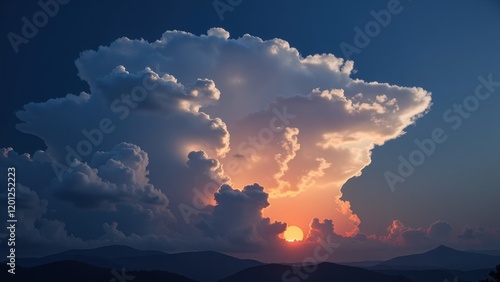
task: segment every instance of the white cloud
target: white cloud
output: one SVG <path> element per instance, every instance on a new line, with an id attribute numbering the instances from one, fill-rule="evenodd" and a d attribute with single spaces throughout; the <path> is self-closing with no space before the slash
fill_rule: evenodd
<path id="1" fill-rule="evenodd" d="M 17 129 L 41 138 L 47 146 L 46 150 L 37 152 L 34 157 L 19 155 L 10 149 L 3 149 L 2 163 L 16 162 L 27 171 L 43 168 L 44 174 L 33 172 L 32 179 L 21 180 L 48 199 L 48 203 L 67 224 L 65 228 L 90 239 L 102 233 L 102 223 L 110 237 L 143 236 L 148 232 L 162 238 L 197 238 L 204 242 L 218 236 L 231 244 L 238 242 L 253 244 L 267 240 L 282 231 L 284 226 L 262 217 L 261 210 L 268 205 L 267 197 L 300 196 L 301 192 L 320 186 L 332 190 L 332 194 L 338 194 L 343 183 L 360 172 L 369 163 L 373 147 L 403 134 L 405 128 L 428 110 L 431 99 L 430 93 L 418 87 L 406 87 L 351 78 L 354 68 L 353 61 L 346 61 L 331 54 L 317 54 L 304 57 L 283 39 L 264 40 L 247 34 L 235 40 L 222 28 L 213 28 L 205 35 L 198 36 L 182 31 L 167 31 L 155 42 L 122 38 L 97 50 L 83 52 L 76 61 L 79 76 L 90 86 L 87 92 L 25 105 L 17 114 L 21 122 Z M 181 204 L 196 206 L 201 198 L 203 205 L 193 219 L 203 217 L 204 238 L 193 225 L 182 226 L 182 213 L 176 208 Z M 89 212 L 90 231 L 81 230 L 71 217 L 71 213 Z M 225 185 L 213 198 L 216 189 L 211 188 L 201 196 L 199 192 L 214 183 L 243 187 L 249 183 L 259 183 L 239 191 Z M 342 219 L 358 224 L 357 217 L 350 212 L 348 202 L 340 205 Z M 56 162 L 72 169 L 57 175 L 50 171 Z M 233 216 L 242 220 L 226 221 L 220 210 L 235 209 Z M 156 226 L 139 216 L 132 221 L 124 221 L 135 212 L 156 220 Z M 241 197 L 244 207 L 233 206 Z M 77 152 L 78 162 L 70 162 Z M 328 205 L 336 204 L 333 196 Z M 248 231 L 247 239 L 239 236 Z"/>

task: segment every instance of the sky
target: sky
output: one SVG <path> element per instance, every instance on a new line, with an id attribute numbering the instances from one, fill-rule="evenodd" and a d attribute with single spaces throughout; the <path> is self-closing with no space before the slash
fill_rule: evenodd
<path id="1" fill-rule="evenodd" d="M 311 255 L 318 246 L 324 246 L 329 261 L 379 260 L 426 250 L 444 244 L 462 250 L 500 249 L 499 187 L 500 123 L 500 61 L 500 3 L 496 1 L 327 1 L 193 1 L 43 1 L 2 2 L 0 75 L 6 99 L 1 103 L 2 127 L 0 167 L 16 169 L 18 251 L 21 256 L 45 255 L 69 249 L 121 244 L 170 252 L 214 250 L 242 257 L 277 262 L 298 262 Z M 287 242 L 282 236 L 288 226 L 297 226 L 305 233 L 301 242 Z M 7 192 L 2 190 L 0 206 L 6 208 Z M 0 235 L 2 251 L 6 246 L 6 232 Z"/>

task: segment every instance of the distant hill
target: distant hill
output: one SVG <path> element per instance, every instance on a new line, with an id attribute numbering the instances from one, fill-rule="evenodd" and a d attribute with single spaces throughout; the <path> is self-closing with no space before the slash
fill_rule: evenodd
<path id="1" fill-rule="evenodd" d="M 318 282 L 331 281 L 354 282 L 413 282 L 409 279 L 402 276 L 394 276 L 371 271 L 364 269 L 330 263 L 322 263 L 318 265 L 316 270 L 309 273 L 304 268 L 300 268 L 302 275 L 309 275 L 302 278 L 297 274 L 293 274 L 291 265 L 271 264 L 263 265 L 249 268 L 223 279 L 219 282 L 254 282 L 258 281 L 265 282 L 293 282 L 297 281 Z"/>
<path id="2" fill-rule="evenodd" d="M 165 254 L 164 252 L 153 250 L 139 250 L 128 246 L 122 245 L 111 245 L 113 246 L 108 246 L 91 249 L 79 249 L 69 250 L 61 253 L 58 255 L 73 255 L 92 256 L 96 256 L 109 259 L 113 259 L 125 257 L 134 257 L 154 255 L 158 255 Z"/>
<path id="3" fill-rule="evenodd" d="M 368 268 L 379 264 L 383 262 L 384 261 L 360 261 L 358 262 L 338 262 L 337 264 L 348 266 L 364 268 Z"/>
<path id="4" fill-rule="evenodd" d="M 159 255 L 164 255 L 166 254 L 160 251 L 144 250 L 138 250 L 128 246 L 116 245 L 112 246 L 108 246 L 91 249 L 77 249 L 65 251 L 60 253 L 38 258 L 22 258 L 18 259 L 18 264 L 25 267 L 31 267 L 58 261 L 74 260 L 87 263 L 92 265 L 111 268 L 124 267 L 114 260 L 120 258 L 133 257 L 137 258 L 141 257 Z"/>
<path id="5" fill-rule="evenodd" d="M 75 250 L 66 251 L 61 253 L 39 258 L 21 258 L 16 261 L 18 265 L 24 267 L 30 267 L 42 265 L 53 262 L 73 260 L 99 267 L 114 269 L 120 269 L 124 267 L 130 270 L 158 270 L 176 273 L 196 280 L 209 282 L 219 280 L 244 269 L 263 264 L 254 260 L 243 260 L 219 253 L 210 251 L 169 254 L 158 251 L 147 251 L 139 250 L 126 246 L 110 246 L 93 249 Z"/>
<path id="6" fill-rule="evenodd" d="M 421 254 L 410 255 L 398 257 L 385 261 L 368 269 L 413 270 L 436 269 L 458 270 L 465 271 L 485 269 L 490 269 L 500 263 L 500 256 L 494 256 L 460 251 L 444 246 L 440 246 L 432 250 Z"/>
<path id="7" fill-rule="evenodd" d="M 483 254 L 487 255 L 500 256 L 500 250 L 468 250 L 465 252 L 476 253 Z"/>
<path id="8" fill-rule="evenodd" d="M 486 269 L 469 271 L 441 270 L 435 269 L 433 270 L 380 270 L 376 272 L 378 272 L 390 275 L 401 275 L 406 277 L 410 279 L 415 282 L 425 282 L 434 281 L 438 282 L 447 281 L 451 282 L 455 281 L 462 282 L 466 281 L 471 282 L 476 282 L 487 278 L 489 273 L 493 269 Z"/>
<path id="9" fill-rule="evenodd" d="M 476 281 L 487 276 L 488 272 L 500 263 L 500 256 L 495 256 L 455 250 L 444 245 L 424 253 L 398 257 L 382 262 L 352 262 L 350 266 L 331 263 L 321 263 L 310 273 L 304 268 L 294 268 L 305 274 L 306 278 L 292 272 L 293 266 L 286 264 L 263 264 L 257 261 L 240 259 L 216 252 L 209 251 L 169 254 L 159 251 L 138 250 L 127 246 L 109 246 L 93 249 L 71 250 L 39 258 L 17 258 L 16 280 L 8 280 L 13 277 L 7 273 L 7 264 L 1 263 L 0 281 L 69 281 L 73 282 L 86 281 L 101 281 L 110 282 L 114 278 L 111 270 L 115 269 L 119 274 L 124 267 L 128 275 L 137 276 L 132 282 L 149 281 L 147 282 L 163 281 L 238 282 L 250 281 L 255 282 L 339 281 L 346 282 L 366 281 L 401 282 L 454 281 L 455 276 L 461 281 Z M 117 277 L 114 282 L 124 282 Z"/>
<path id="10" fill-rule="evenodd" d="M 133 266 L 139 269 L 159 269 L 178 273 L 200 281 L 217 281 L 221 279 L 244 269 L 263 264 L 254 260 L 243 260 L 219 253 L 210 251 L 204 252 L 196 252 L 142 257 L 139 261 L 135 258 L 123 258 L 116 260 L 122 264 Z"/>
<path id="11" fill-rule="evenodd" d="M 130 271 L 126 270 L 123 274 L 121 269 L 116 269 L 116 272 L 112 272 L 112 269 L 102 268 L 76 261 L 63 261 L 50 263 L 30 268 L 16 268 L 16 272 L 15 276 L 7 272 L 8 265 L 2 264 L 0 267 L 0 281 L 33 282 L 37 281 L 58 282 L 90 282 L 108 282 L 112 281 L 119 282 L 123 281 L 144 282 L 163 282 L 167 281 L 184 282 L 191 282 L 196 281 L 180 275 L 163 271 Z"/>

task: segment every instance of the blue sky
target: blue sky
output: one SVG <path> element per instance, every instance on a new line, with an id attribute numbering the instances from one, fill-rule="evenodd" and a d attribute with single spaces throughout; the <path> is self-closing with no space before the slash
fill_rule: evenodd
<path id="1" fill-rule="evenodd" d="M 396 218 L 411 228 L 426 228 L 438 220 L 447 221 L 453 228 L 453 237 L 457 238 L 468 228 L 478 233 L 476 239 L 482 236 L 480 226 L 494 230 L 500 227 L 498 200 L 500 196 L 499 160 L 500 154 L 500 87 L 485 101 L 480 101 L 478 109 L 472 112 L 455 131 L 443 117 L 444 113 L 474 93 L 480 82 L 478 78 L 491 76 L 493 81 L 500 81 L 500 2 L 492 0 L 472 1 L 416 1 L 400 0 L 400 13 L 392 14 L 390 23 L 381 29 L 359 53 L 350 56 L 356 72 L 350 77 L 408 87 L 420 87 L 432 93 L 432 106 L 426 114 L 404 130 L 406 134 L 375 148 L 372 152 L 370 165 L 364 168 L 361 176 L 349 179 L 342 189 L 342 199 L 350 202 L 352 211 L 360 218 L 359 230 L 365 234 L 383 236 Z M 46 146 L 41 139 L 18 131 L 15 126 L 19 122 L 14 113 L 30 102 L 41 102 L 71 93 L 90 92 L 89 85 L 79 77 L 75 62 L 84 50 L 97 50 L 99 46 L 107 46 L 118 38 L 144 39 L 150 42 L 158 39 L 166 30 L 181 30 L 197 35 L 206 34 L 210 28 L 221 27 L 230 33 L 232 39 L 248 34 L 266 40 L 277 38 L 285 40 L 304 57 L 315 54 L 331 53 L 343 59 L 342 42 L 355 45 L 356 27 L 363 29 L 374 18 L 371 12 L 386 9 L 389 1 L 300 1 L 256 1 L 244 0 L 220 17 L 211 1 L 126 1 L 97 1 L 72 1 L 60 7 L 60 11 L 26 44 L 21 44 L 16 55 L 6 36 L 0 44 L 3 59 L 0 68 L 4 95 L 9 97 L 1 103 L 2 126 L 0 148 L 11 147 L 18 153 L 32 153 Z M 402 183 L 397 183 L 395 191 L 391 190 L 384 176 L 387 171 L 396 172 L 400 161 L 397 156 L 408 157 L 417 147 L 414 141 L 429 138 L 435 128 L 442 128 L 448 138 Z M 6 35 L 10 32 L 20 33 L 23 16 L 30 17 L 41 8 L 33 1 L 22 5 L 13 1 L 3 1 L 0 32 Z M 476 245 L 453 240 L 457 248 L 500 248 L 497 242 L 486 241 Z M 64 220 L 78 230 L 69 213 Z M 100 232 L 89 231 L 81 237 L 90 237 Z M 428 244 L 415 247 L 427 248 Z"/>

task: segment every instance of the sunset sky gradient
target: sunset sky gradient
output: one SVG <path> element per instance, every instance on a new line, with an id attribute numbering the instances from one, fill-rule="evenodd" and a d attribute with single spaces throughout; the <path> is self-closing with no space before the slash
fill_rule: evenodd
<path id="1" fill-rule="evenodd" d="M 500 99 L 500 38 L 489 31 L 500 28 L 500 4 L 496 1 L 398 1 L 398 11 L 359 52 L 347 54 L 342 46 L 356 44 L 356 32 L 397 1 L 370 1 L 370 3 L 288 1 L 286 5 L 261 1 L 244 1 L 220 17 L 210 1 L 193 1 L 198 5 L 131 1 L 65 4 L 44 28 L 15 54 L 6 38 L 1 44 L 5 62 L 1 67 L 5 92 L 10 98 L 2 103 L 1 169 L 15 165 L 18 175 L 19 253 L 25 256 L 44 255 L 62 250 L 120 244 L 169 252 L 212 250 L 268 262 L 296 262 L 313 252 L 318 243 L 336 247 L 329 261 L 378 260 L 429 249 L 444 243 L 459 249 L 500 249 L 500 224 L 499 213 Z M 29 8 L 14 2 L 2 3 L 2 33 L 21 32 L 21 16 L 32 15 L 39 8 L 35 1 Z M 423 161 L 394 185 L 387 181 L 387 172 L 397 174 L 402 161 L 410 160 L 416 150 L 422 151 Z M 302 242 L 288 242 L 282 238 L 287 226 L 297 226 L 305 233 Z M 432 153 L 418 146 L 434 139 Z M 489 95 L 483 99 L 478 98 L 478 88 Z M 478 102 L 471 111 L 470 99 Z"/>

